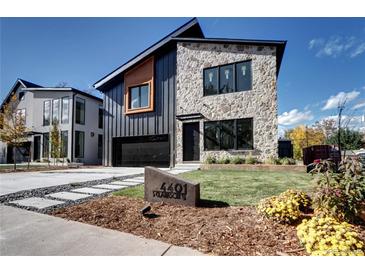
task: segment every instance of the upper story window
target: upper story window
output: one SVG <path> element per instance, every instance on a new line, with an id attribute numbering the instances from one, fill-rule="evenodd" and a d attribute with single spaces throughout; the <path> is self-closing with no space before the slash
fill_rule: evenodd
<path id="1" fill-rule="evenodd" d="M 130 88 L 130 95 L 129 108 L 132 110 L 143 108 L 145 108 L 149 106 L 149 102 L 150 88 L 149 84 L 145 84 L 145 85 L 136 86 Z"/>
<path id="2" fill-rule="evenodd" d="M 51 101 L 49 100 L 45 101 L 44 100 L 43 109 L 43 125 L 46 126 L 50 125 L 50 121 L 51 105 Z"/>
<path id="3" fill-rule="evenodd" d="M 204 123 L 204 150 L 247 150 L 253 149 L 253 118 L 246 118 L 244 119 L 227 120 L 217 121 L 210 121 Z"/>
<path id="4" fill-rule="evenodd" d="M 69 97 L 63 97 L 62 99 L 61 116 L 61 123 L 63 124 L 67 124 L 69 121 Z"/>
<path id="5" fill-rule="evenodd" d="M 103 128 L 103 111 L 104 113 L 103 109 L 103 106 L 100 105 L 98 111 L 98 128 Z"/>
<path id="6" fill-rule="evenodd" d="M 220 94 L 236 92 L 250 90 L 252 89 L 252 77 L 251 60 L 232 64 L 224 65 L 216 67 L 204 69 L 203 75 L 204 79 L 204 96 Z"/>
<path id="7" fill-rule="evenodd" d="M 57 123 L 61 120 L 59 120 L 59 116 L 60 106 L 59 108 L 60 101 L 59 99 L 55 99 L 54 101 L 53 99 L 52 117 L 52 123 Z"/>
<path id="8" fill-rule="evenodd" d="M 19 101 L 25 100 L 24 99 L 25 92 L 19 92 L 18 97 Z"/>
<path id="9" fill-rule="evenodd" d="M 130 114 L 146 112 L 153 111 L 154 109 L 154 59 L 155 58 L 151 57 L 135 67 L 126 73 L 124 77 L 125 87 L 125 114 Z"/>
<path id="10" fill-rule="evenodd" d="M 77 97 L 76 98 L 76 123 L 79 124 L 85 124 L 85 100 L 81 98 Z"/>
<path id="11" fill-rule="evenodd" d="M 20 109 L 16 110 L 17 117 L 23 119 L 23 122 L 26 123 L 26 109 L 24 108 L 25 109 Z"/>

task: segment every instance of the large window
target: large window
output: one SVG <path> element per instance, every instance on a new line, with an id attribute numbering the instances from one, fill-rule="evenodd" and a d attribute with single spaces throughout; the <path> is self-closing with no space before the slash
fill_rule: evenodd
<path id="1" fill-rule="evenodd" d="M 61 123 L 63 124 L 67 124 L 69 121 L 69 97 L 63 97 L 62 100 L 61 117 Z"/>
<path id="2" fill-rule="evenodd" d="M 49 133 L 43 133 L 43 139 L 42 152 L 43 158 L 47 158 L 48 160 L 49 156 Z"/>
<path id="3" fill-rule="evenodd" d="M 97 153 L 98 159 L 101 159 L 102 157 L 102 153 L 103 139 L 103 135 L 99 134 L 98 137 L 98 148 Z"/>
<path id="4" fill-rule="evenodd" d="M 204 84 L 204 96 L 236 92 L 250 90 L 252 89 L 252 77 L 251 60 L 247 61 L 241 62 L 220 66 L 211 68 L 207 68 L 203 70 Z"/>
<path id="5" fill-rule="evenodd" d="M 130 96 L 129 104 L 129 109 L 134 110 L 134 109 L 147 108 L 149 105 L 149 99 L 150 89 L 149 84 L 145 84 L 139 86 L 131 87 L 129 92 Z"/>
<path id="6" fill-rule="evenodd" d="M 85 124 L 85 100 L 78 97 L 76 99 L 76 123 L 79 124 Z"/>
<path id="7" fill-rule="evenodd" d="M 204 149 L 207 150 L 248 150 L 253 149 L 253 122 L 252 118 L 247 118 L 245 119 L 228 120 L 218 121 L 210 121 L 204 123 Z"/>
<path id="8" fill-rule="evenodd" d="M 25 125 L 26 121 L 26 109 L 24 108 L 22 109 L 20 109 L 16 110 L 17 117 L 20 121 L 21 118 L 24 123 Z"/>
<path id="9" fill-rule="evenodd" d="M 59 118 L 59 113 L 60 109 L 59 104 L 60 106 L 60 101 L 59 99 L 55 99 L 56 100 L 53 100 L 52 117 L 52 123 L 58 123 L 60 121 Z"/>
<path id="10" fill-rule="evenodd" d="M 99 128 L 103 128 L 103 111 L 104 113 L 103 108 L 103 106 L 99 106 L 98 115 L 98 126 Z"/>
<path id="11" fill-rule="evenodd" d="M 84 158 L 84 142 L 85 136 L 84 132 L 80 131 L 75 131 L 75 157 L 78 158 Z"/>
<path id="12" fill-rule="evenodd" d="M 60 157 L 63 158 L 67 158 L 68 156 L 68 131 L 61 131 L 61 144 Z"/>
<path id="13" fill-rule="evenodd" d="M 43 110 L 43 125 L 46 126 L 50 125 L 50 121 L 51 105 L 51 101 L 44 101 Z"/>

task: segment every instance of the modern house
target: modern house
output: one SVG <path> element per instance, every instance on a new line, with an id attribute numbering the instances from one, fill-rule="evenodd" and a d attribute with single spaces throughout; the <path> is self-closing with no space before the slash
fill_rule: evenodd
<path id="1" fill-rule="evenodd" d="M 87 164 L 101 164 L 102 156 L 103 128 L 103 118 L 102 99 L 71 87 L 43 87 L 21 79 L 18 79 L 13 86 L 2 104 L 1 108 L 15 95 L 17 99 L 16 104 L 17 112 L 21 113 L 25 118 L 25 122 L 28 141 L 24 143 L 24 147 L 16 150 L 16 158 L 19 162 L 28 160 L 28 156 L 33 161 L 46 161 L 51 160 L 50 149 L 50 133 L 53 124 L 56 120 L 59 126 L 61 145 L 61 157 L 70 162 L 81 162 Z M 0 163 L 12 163 L 14 158 L 13 149 L 4 144 L 0 143 Z"/>
<path id="2" fill-rule="evenodd" d="M 197 19 L 193 19 L 182 26 L 96 82 L 93 86 L 104 94 L 104 139 L 103 162 L 104 166 L 141 166 L 146 165 L 169 166 L 188 161 L 203 161 L 210 155 L 221 157 L 236 155 L 252 155 L 262 159 L 278 156 L 278 138 L 277 93 L 276 85 L 286 41 L 209 38 L 205 37 Z"/>

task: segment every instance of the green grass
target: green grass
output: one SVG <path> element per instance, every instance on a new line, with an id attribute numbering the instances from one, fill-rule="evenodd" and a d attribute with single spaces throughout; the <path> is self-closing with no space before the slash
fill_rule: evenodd
<path id="1" fill-rule="evenodd" d="M 186 179 L 200 183 L 201 198 L 204 199 L 225 202 L 231 205 L 239 206 L 248 205 L 255 205 L 263 198 L 276 195 L 290 188 L 307 191 L 311 191 L 313 184 L 310 182 L 312 177 L 304 172 L 283 172 L 261 171 L 222 170 L 200 170 L 181 174 L 179 176 Z M 144 189 L 142 185 L 136 187 L 130 188 L 116 192 L 115 195 L 119 195 L 132 197 L 143 198 L 144 194 Z"/>

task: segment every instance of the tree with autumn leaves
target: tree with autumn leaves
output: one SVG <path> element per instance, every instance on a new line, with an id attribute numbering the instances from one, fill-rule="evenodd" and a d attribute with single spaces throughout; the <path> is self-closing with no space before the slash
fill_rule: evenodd
<path id="1" fill-rule="evenodd" d="M 16 95 L 13 95 L 8 102 L 4 104 L 0 112 L 0 140 L 8 145 L 8 147 L 12 147 L 13 149 L 14 171 L 16 168 L 16 149 L 22 146 L 26 140 L 27 134 L 26 136 L 26 131 L 25 118 L 22 113 L 17 110 L 17 99 Z"/>

